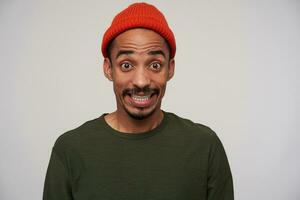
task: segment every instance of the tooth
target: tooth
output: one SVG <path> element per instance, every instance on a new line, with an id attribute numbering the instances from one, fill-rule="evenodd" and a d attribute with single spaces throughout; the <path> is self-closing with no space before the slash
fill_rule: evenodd
<path id="1" fill-rule="evenodd" d="M 150 96 L 151 95 L 143 96 L 139 96 L 135 95 L 137 96 L 132 96 L 132 97 L 135 101 L 139 101 L 140 102 L 149 100 Z"/>

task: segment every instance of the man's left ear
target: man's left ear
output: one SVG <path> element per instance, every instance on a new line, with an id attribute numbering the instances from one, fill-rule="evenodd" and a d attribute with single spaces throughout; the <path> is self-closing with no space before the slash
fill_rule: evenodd
<path id="1" fill-rule="evenodd" d="M 175 61 L 173 57 L 172 59 L 170 59 L 169 63 L 168 78 L 168 82 L 174 75 L 175 65 Z"/>

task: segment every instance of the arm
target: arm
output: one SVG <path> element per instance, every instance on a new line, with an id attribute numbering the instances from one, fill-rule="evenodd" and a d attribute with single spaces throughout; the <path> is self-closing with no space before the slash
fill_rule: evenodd
<path id="1" fill-rule="evenodd" d="M 54 148 L 53 148 L 50 160 L 48 167 L 45 181 L 44 186 L 43 196 L 43 200 L 70 200 L 74 199 L 72 197 L 71 186 L 66 167 L 65 166 L 62 161 L 59 157 Z"/>
<path id="2" fill-rule="evenodd" d="M 222 144 L 217 135 L 214 135 L 214 139 L 210 150 L 209 162 L 208 175 L 208 200 L 233 200 L 234 198 L 233 185 L 232 176 L 230 168 L 226 154 Z"/>

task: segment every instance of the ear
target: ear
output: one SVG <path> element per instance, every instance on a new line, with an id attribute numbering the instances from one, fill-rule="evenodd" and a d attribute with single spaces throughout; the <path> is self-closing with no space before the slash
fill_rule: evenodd
<path id="1" fill-rule="evenodd" d="M 171 58 L 169 62 L 168 77 L 168 82 L 174 75 L 175 65 L 175 61 L 173 57 L 172 60 Z"/>
<path id="2" fill-rule="evenodd" d="M 106 78 L 111 81 L 113 80 L 112 70 L 112 66 L 109 58 L 105 58 L 103 64 L 103 71 Z"/>

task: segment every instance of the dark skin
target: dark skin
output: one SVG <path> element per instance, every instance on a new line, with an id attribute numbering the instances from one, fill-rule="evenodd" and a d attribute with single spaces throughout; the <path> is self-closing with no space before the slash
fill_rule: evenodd
<path id="1" fill-rule="evenodd" d="M 104 74 L 109 80 L 113 82 L 114 91 L 116 96 L 117 110 L 105 116 L 106 122 L 113 128 L 121 132 L 132 133 L 139 133 L 148 131 L 154 128 L 160 123 L 163 118 L 163 113 L 161 110 L 161 102 L 165 92 L 167 82 L 173 77 L 175 64 L 174 59 L 170 59 L 170 53 L 169 48 L 165 40 L 158 34 L 153 31 L 139 28 L 129 30 L 117 36 L 111 46 L 110 58 L 105 58 L 103 66 Z"/>

